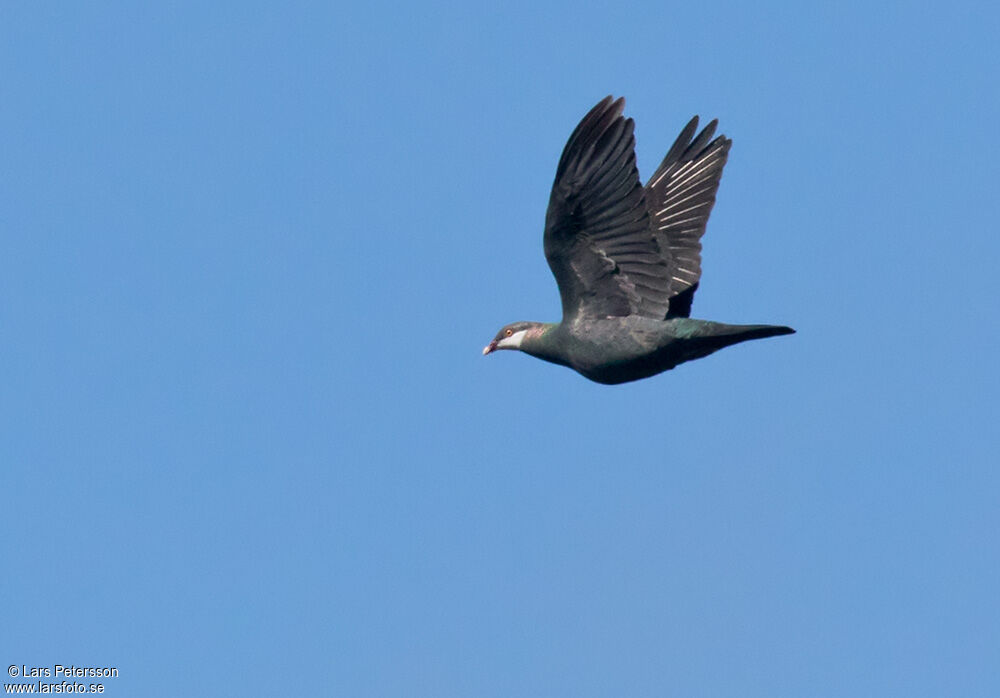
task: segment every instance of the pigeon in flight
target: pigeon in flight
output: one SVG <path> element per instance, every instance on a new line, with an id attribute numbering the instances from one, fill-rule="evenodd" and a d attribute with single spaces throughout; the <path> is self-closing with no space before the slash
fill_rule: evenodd
<path id="1" fill-rule="evenodd" d="M 711 140 L 718 122 L 713 120 L 696 137 L 698 116 L 687 124 L 645 187 L 640 182 L 635 159 L 634 120 L 623 117 L 624 99 L 607 96 L 585 116 L 570 137 L 560 159 L 547 210 L 544 234 L 544 252 L 560 291 L 563 317 L 560 323 L 517 322 L 504 326 L 483 351 L 484 356 L 500 349 L 517 350 L 547 361 L 570 367 L 592 381 L 605 384 L 618 384 L 653 376 L 686 361 L 704 357 L 724 347 L 749 340 L 794 333 L 790 327 L 767 325 L 731 325 L 690 318 L 691 303 L 701 275 L 701 242 L 732 142 L 723 135 Z"/>

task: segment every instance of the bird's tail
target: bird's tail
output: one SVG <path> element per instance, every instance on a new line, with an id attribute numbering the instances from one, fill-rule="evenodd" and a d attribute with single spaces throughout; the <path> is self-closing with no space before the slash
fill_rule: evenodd
<path id="1" fill-rule="evenodd" d="M 751 340 L 796 333 L 791 327 L 770 325 L 729 325 L 721 323 L 685 318 L 678 318 L 675 322 L 679 323 L 678 336 L 687 340 L 686 343 L 685 360 L 703 357 L 725 347 Z"/>

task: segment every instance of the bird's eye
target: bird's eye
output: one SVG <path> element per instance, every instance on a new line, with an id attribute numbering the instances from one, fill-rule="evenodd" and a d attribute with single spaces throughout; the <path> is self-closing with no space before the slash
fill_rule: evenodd
<path id="1" fill-rule="evenodd" d="M 506 329 L 505 332 L 505 336 L 508 337 L 512 336 L 512 330 L 510 329 Z"/>

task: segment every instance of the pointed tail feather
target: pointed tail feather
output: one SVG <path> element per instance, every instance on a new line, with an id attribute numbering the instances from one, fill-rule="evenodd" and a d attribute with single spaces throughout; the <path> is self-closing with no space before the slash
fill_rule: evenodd
<path id="1" fill-rule="evenodd" d="M 746 341 L 796 333 L 791 327 L 770 325 L 733 325 L 685 318 L 676 320 L 680 324 L 678 335 L 687 340 L 684 355 L 685 361 L 706 356 L 720 349 Z"/>
<path id="2" fill-rule="evenodd" d="M 727 342 L 722 346 L 749 340 L 790 334 L 794 334 L 795 330 L 786 326 L 764 325 L 718 325 L 719 331 L 710 335 L 719 338 L 726 338 L 734 340 Z"/>

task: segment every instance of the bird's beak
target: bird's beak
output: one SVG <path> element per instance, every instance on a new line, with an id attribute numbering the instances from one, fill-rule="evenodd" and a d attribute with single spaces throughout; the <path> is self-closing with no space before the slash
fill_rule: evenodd
<path id="1" fill-rule="evenodd" d="M 483 350 L 482 353 L 484 356 L 489 354 L 496 350 L 497 346 L 496 340 L 492 340 Z"/>

